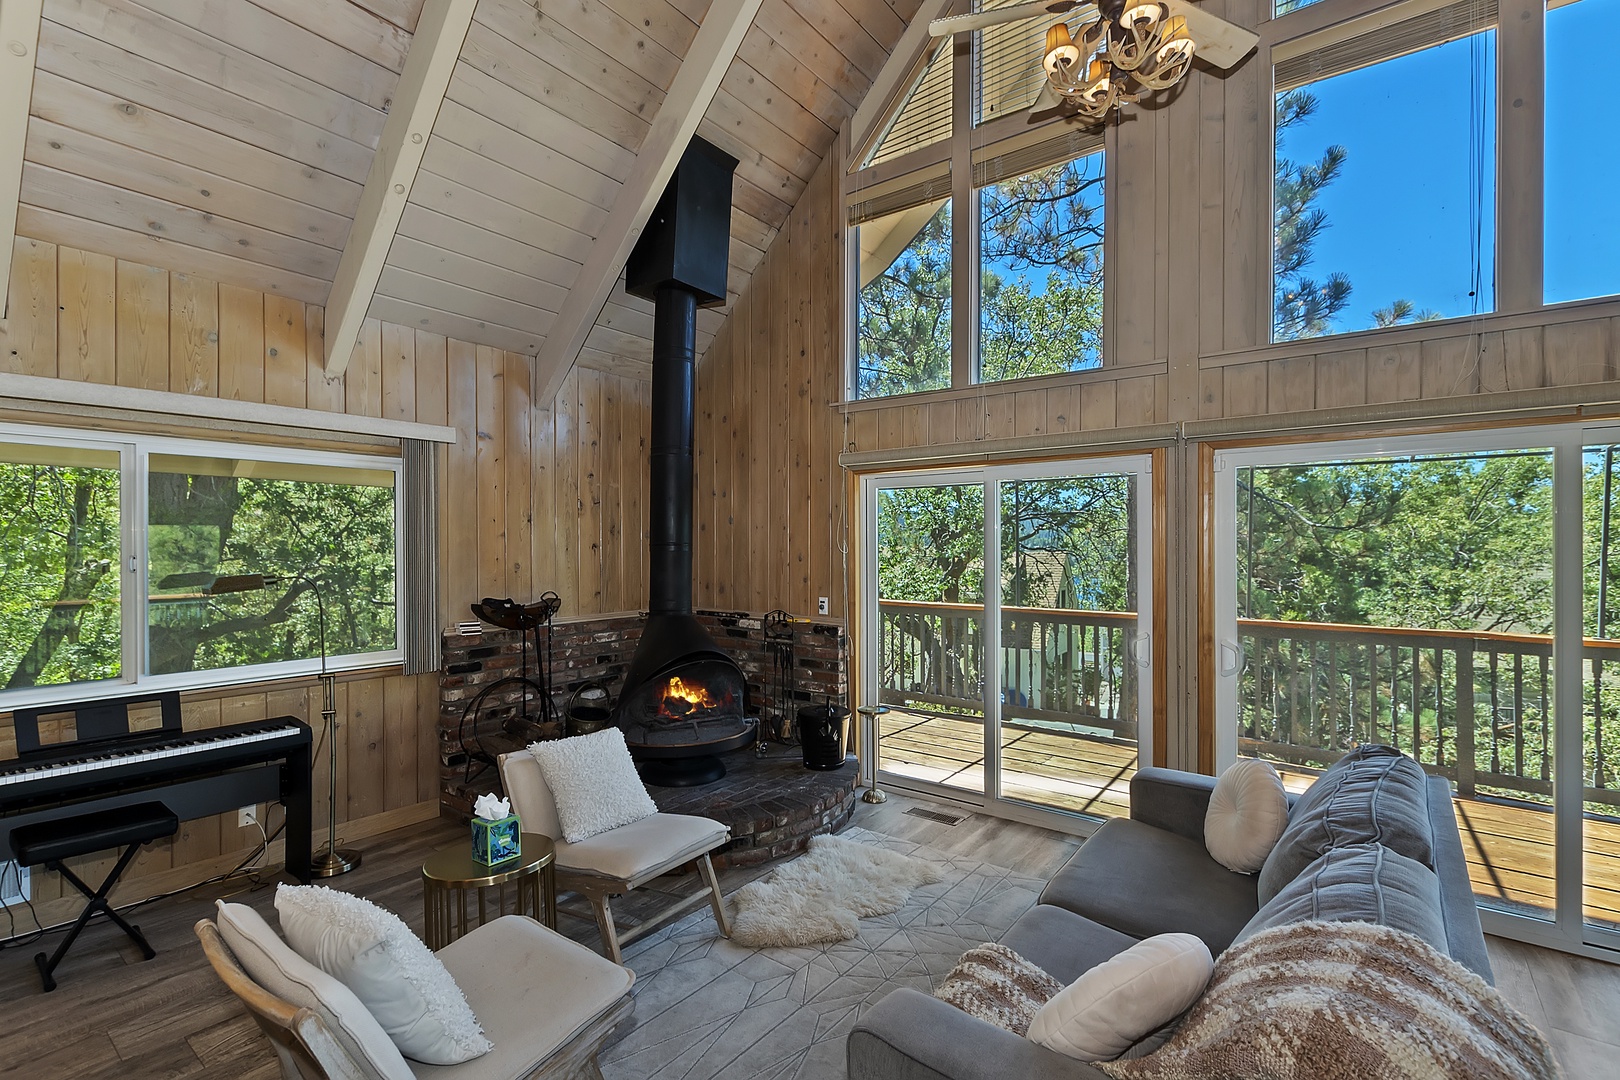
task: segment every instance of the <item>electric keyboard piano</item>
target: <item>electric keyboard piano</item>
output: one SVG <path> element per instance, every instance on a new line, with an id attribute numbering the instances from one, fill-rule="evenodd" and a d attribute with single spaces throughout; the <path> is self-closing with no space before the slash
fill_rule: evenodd
<path id="1" fill-rule="evenodd" d="M 0 859 L 10 856 L 10 831 L 24 824 L 159 800 L 184 821 L 263 802 L 280 802 L 286 810 L 286 871 L 306 884 L 310 881 L 311 841 L 311 731 L 304 722 L 289 716 L 183 732 L 178 692 L 171 691 L 92 702 L 21 709 L 14 714 L 18 758 L 0 761 Z M 40 717 L 74 713 L 75 737 L 67 742 L 41 743 Z M 130 731 L 129 707 L 154 702 L 161 707 L 161 726 L 143 731 Z"/>

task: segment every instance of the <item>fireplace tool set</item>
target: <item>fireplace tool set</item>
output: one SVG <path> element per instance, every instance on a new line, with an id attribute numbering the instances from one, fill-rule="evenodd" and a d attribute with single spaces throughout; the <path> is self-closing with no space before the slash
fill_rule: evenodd
<path id="1" fill-rule="evenodd" d="M 532 737 L 534 725 L 558 720 L 552 694 L 552 622 L 562 603 L 557 593 L 548 591 L 535 602 L 525 605 L 510 598 L 485 598 L 471 605 L 472 612 L 481 620 L 497 627 L 519 631 L 521 643 L 520 674 L 499 679 L 483 688 L 464 708 L 458 728 L 457 741 L 467 755 L 463 782 L 470 781 L 477 766 L 494 766 L 497 756 L 485 746 L 478 728 L 478 717 L 491 695 L 516 688 L 519 692 L 519 714 L 502 723 L 504 728 L 524 741 Z M 529 651 L 532 636 L 538 679 L 529 676 Z M 538 701 L 538 716 L 531 713 L 531 698 Z M 545 631 L 545 647 L 542 659 L 541 629 Z M 469 719 L 472 727 L 470 745 L 468 735 Z"/>
<path id="2" fill-rule="evenodd" d="M 773 661 L 765 705 L 762 711 L 757 752 L 761 756 L 766 755 L 770 741 L 794 742 L 794 727 L 792 717 L 793 670 L 795 665 L 793 618 L 786 610 L 776 609 L 763 616 L 762 625 L 765 646 Z"/>

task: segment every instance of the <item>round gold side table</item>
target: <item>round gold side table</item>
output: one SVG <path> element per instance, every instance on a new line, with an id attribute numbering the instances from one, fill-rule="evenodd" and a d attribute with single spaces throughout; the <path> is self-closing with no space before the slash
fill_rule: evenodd
<path id="1" fill-rule="evenodd" d="M 438 950 L 469 931 L 467 891 L 474 888 L 477 894 L 478 926 L 488 921 L 487 891 L 498 888 L 494 903 L 496 918 L 507 913 L 508 885 L 513 886 L 514 905 L 510 913 L 531 915 L 555 930 L 557 922 L 553 840 L 540 834 L 522 833 L 519 855 L 489 867 L 474 860 L 467 844 L 448 848 L 430 857 L 423 866 L 424 937 L 429 949 Z"/>

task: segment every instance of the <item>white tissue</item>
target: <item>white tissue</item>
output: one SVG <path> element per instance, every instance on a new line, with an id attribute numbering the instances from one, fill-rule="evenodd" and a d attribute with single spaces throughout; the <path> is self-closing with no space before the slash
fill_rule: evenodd
<path id="1" fill-rule="evenodd" d="M 475 816 L 486 821 L 495 821 L 510 815 L 510 803 L 507 799 L 499 798 L 492 793 L 477 796 L 473 810 Z"/>

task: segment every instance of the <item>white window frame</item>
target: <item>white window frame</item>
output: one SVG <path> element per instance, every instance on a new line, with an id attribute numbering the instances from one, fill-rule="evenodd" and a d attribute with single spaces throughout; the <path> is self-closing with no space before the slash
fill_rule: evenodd
<path id="1" fill-rule="evenodd" d="M 989 814 L 1074 834 L 1091 834 L 1099 823 L 1098 818 L 999 795 L 1001 763 L 999 704 L 1001 700 L 1000 484 L 1005 481 L 1129 474 L 1137 479 L 1134 508 L 1137 518 L 1137 632 L 1128 645 L 1138 668 L 1137 767 L 1150 766 L 1154 759 L 1154 699 L 1153 634 L 1155 606 L 1154 579 L 1153 453 L 1144 451 L 1083 458 L 953 469 L 886 471 L 861 475 L 859 513 L 857 640 L 862 643 L 859 664 L 862 702 L 880 701 L 875 653 L 880 623 L 877 559 L 877 492 L 882 489 L 960 485 L 983 486 L 985 494 L 983 522 L 986 564 L 984 654 L 996 660 L 985 663 L 982 703 L 984 718 L 984 791 L 975 792 L 882 772 L 874 723 L 862 731 L 861 781 L 957 802 Z"/>
<path id="2" fill-rule="evenodd" d="M 120 565 L 121 675 L 117 678 L 0 691 L 0 710 L 125 696 L 135 690 L 195 690 L 266 682 L 320 673 L 320 658 L 166 674 L 147 674 L 149 569 L 147 545 L 149 460 L 153 454 L 198 457 L 228 457 L 271 462 L 384 471 L 393 473 L 396 583 L 395 588 L 395 649 L 328 657 L 327 671 L 344 672 L 403 663 L 407 589 L 404 538 L 405 528 L 401 456 L 397 453 L 376 455 L 161 436 L 82 430 L 61 427 L 0 423 L 0 441 L 117 452 L 120 460 Z M 262 567 L 264 574 L 285 570 L 279 567 Z"/>
<path id="3" fill-rule="evenodd" d="M 1573 423 L 1495 429 L 1217 448 L 1213 460 L 1212 578 L 1215 584 L 1213 634 L 1215 719 L 1214 746 L 1217 775 L 1237 759 L 1238 681 L 1247 662 L 1236 629 L 1236 474 L 1240 468 L 1413 455 L 1482 453 L 1546 447 L 1553 451 L 1554 499 L 1554 617 L 1553 640 L 1555 907 L 1551 921 L 1481 905 L 1480 914 L 1485 932 L 1613 962 L 1620 958 L 1620 933 L 1586 925 L 1583 910 L 1583 678 L 1559 677 L 1558 672 L 1582 671 L 1584 617 L 1582 475 L 1584 447 L 1593 442 L 1620 441 L 1620 429 L 1613 424 Z"/>

